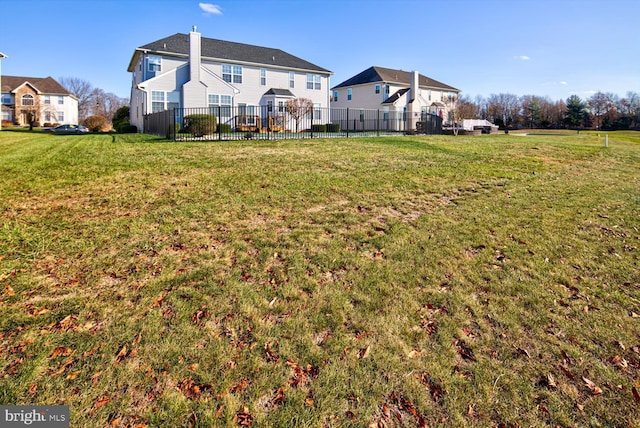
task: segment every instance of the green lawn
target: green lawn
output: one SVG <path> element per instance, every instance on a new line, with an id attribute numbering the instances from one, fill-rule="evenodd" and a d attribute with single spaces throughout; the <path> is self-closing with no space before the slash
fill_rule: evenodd
<path id="1" fill-rule="evenodd" d="M 140 135 L 61 136 L 2 130 L 0 146 L 0 404 L 67 404 L 71 410 L 71 427 L 133 426 L 378 427 L 423 426 L 640 426 L 640 133 L 609 133 L 609 147 L 604 147 L 604 134 L 519 135 L 411 137 L 176 143 Z"/>

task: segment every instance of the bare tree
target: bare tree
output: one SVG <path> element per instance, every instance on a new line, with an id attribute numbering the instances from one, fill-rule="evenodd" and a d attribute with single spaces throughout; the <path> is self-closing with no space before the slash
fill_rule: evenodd
<path id="1" fill-rule="evenodd" d="M 101 89 L 96 88 L 92 91 L 90 101 L 90 109 L 93 115 L 103 116 L 104 117 L 111 121 L 116 112 L 119 108 L 129 104 L 129 100 L 126 98 L 121 98 L 112 93 L 107 93 Z"/>
<path id="2" fill-rule="evenodd" d="M 296 126 L 296 132 L 299 132 L 299 124 L 302 119 L 309 115 L 313 112 L 313 104 L 312 100 L 305 98 L 295 98 L 287 101 L 286 108 L 286 112 L 295 120 Z"/>
<path id="3" fill-rule="evenodd" d="M 57 81 L 78 99 L 78 108 L 79 120 L 81 121 L 90 115 L 92 111 L 91 108 L 91 102 L 93 87 L 88 81 L 74 77 L 61 77 Z"/>
<path id="4" fill-rule="evenodd" d="M 457 120 L 471 119 L 475 119 L 479 117 L 479 109 L 477 104 L 475 103 L 467 96 L 461 95 L 458 100 L 456 112 L 456 116 Z"/>
<path id="5" fill-rule="evenodd" d="M 517 117 L 520 107 L 520 102 L 518 97 L 513 94 L 492 94 L 487 101 L 488 105 L 488 116 L 494 119 L 491 121 L 497 124 L 502 123 L 506 130 L 512 124 Z"/>

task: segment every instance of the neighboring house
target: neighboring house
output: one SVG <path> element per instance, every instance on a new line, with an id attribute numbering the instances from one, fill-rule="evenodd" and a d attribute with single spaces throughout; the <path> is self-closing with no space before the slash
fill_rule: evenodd
<path id="1" fill-rule="evenodd" d="M 479 130 L 483 133 L 489 133 L 493 134 L 498 133 L 499 127 L 496 125 L 485 119 L 463 119 L 462 122 L 462 128 L 466 131 L 477 131 Z"/>
<path id="2" fill-rule="evenodd" d="M 41 78 L 12 76 L 2 76 L 1 87 L 2 121 L 9 122 L 19 126 L 25 126 L 31 124 L 39 126 L 58 124 L 74 124 L 78 122 L 78 99 L 52 77 Z"/>
<path id="3" fill-rule="evenodd" d="M 220 123 L 233 123 L 234 115 L 259 115 L 263 112 L 283 111 L 287 101 L 296 98 L 309 98 L 319 113 L 328 115 L 330 92 L 330 71 L 287 53 L 281 50 L 201 37 L 195 28 L 188 34 L 179 33 L 136 48 L 127 70 L 133 73 L 130 103 L 130 122 L 143 131 L 143 116 L 150 113 L 176 108 L 192 109 L 213 107 L 221 113 Z"/>
<path id="4" fill-rule="evenodd" d="M 416 71 L 410 72 L 373 66 L 332 88 L 331 108 L 345 108 L 382 110 L 385 117 L 403 117 L 408 121 L 407 128 L 415 129 L 415 124 L 424 113 L 438 114 L 446 123 L 449 119 L 449 114 L 454 108 L 460 90 L 420 74 Z"/>

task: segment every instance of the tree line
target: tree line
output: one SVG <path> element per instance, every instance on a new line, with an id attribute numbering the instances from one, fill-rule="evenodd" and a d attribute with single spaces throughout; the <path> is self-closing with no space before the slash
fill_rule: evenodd
<path id="1" fill-rule="evenodd" d="M 612 93 L 597 92 L 589 98 L 583 100 L 577 95 L 572 95 L 565 100 L 553 101 L 547 97 L 532 95 L 519 96 L 512 94 L 493 94 L 486 98 L 479 95 L 473 99 L 464 95 L 459 97 L 456 112 L 456 119 L 486 119 L 504 129 L 519 128 L 561 128 L 586 129 L 590 128 L 611 130 L 618 129 L 640 129 L 640 94 L 629 91 L 624 98 Z"/>
<path id="2" fill-rule="evenodd" d="M 119 97 L 115 94 L 106 92 L 99 88 L 95 88 L 89 81 L 74 77 L 61 77 L 57 81 L 78 99 L 78 118 L 80 123 L 95 131 L 106 131 L 118 128 L 129 123 L 129 99 Z"/>

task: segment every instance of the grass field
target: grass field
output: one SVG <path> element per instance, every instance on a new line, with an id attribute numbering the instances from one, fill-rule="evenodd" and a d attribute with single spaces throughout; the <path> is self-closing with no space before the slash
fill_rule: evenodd
<path id="1" fill-rule="evenodd" d="M 142 135 L 61 136 L 3 130 L 0 139 L 0 404 L 69 404 L 72 427 L 137 426 L 373 427 L 428 426 L 567 426 L 640 427 L 640 133 L 609 133 L 609 147 L 604 147 L 604 133 L 514 136 L 361 138 L 270 142 L 172 143 Z"/>

